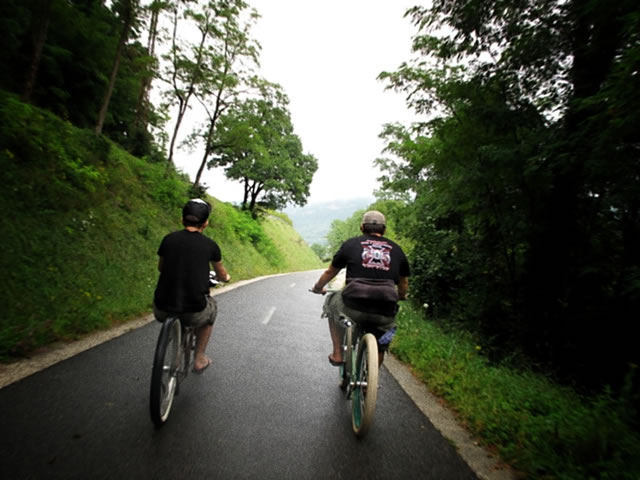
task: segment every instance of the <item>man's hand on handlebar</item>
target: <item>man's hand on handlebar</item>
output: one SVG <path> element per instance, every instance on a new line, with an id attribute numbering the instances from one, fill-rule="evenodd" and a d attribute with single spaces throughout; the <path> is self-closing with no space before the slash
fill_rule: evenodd
<path id="1" fill-rule="evenodd" d="M 310 288 L 309 291 L 315 294 L 318 294 L 325 295 L 327 292 L 326 288 L 323 287 L 321 290 L 316 290 L 314 284 L 314 287 Z"/>

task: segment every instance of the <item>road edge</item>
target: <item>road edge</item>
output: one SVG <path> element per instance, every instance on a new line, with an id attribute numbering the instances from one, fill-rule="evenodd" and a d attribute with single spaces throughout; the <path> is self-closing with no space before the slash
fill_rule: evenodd
<path id="1" fill-rule="evenodd" d="M 501 463 L 499 459 L 480 446 L 471 436 L 467 430 L 460 426 L 452 412 L 442 405 L 438 398 L 428 390 L 425 384 L 417 379 L 408 366 L 391 354 L 386 354 L 384 362 L 384 366 L 396 380 L 418 408 L 441 434 L 454 445 L 458 453 L 480 479 L 485 480 L 516 480 L 516 476 L 509 467 Z"/>

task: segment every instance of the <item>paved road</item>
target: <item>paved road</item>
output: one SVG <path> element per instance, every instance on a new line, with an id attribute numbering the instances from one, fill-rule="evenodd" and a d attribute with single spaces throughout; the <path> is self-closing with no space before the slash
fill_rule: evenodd
<path id="1" fill-rule="evenodd" d="M 221 479 L 476 479 L 452 447 L 433 427 L 384 368 L 381 372 L 377 410 L 373 427 L 365 439 L 357 439 L 351 432 L 349 406 L 337 385 L 337 371 L 326 362 L 330 344 L 325 320 L 318 318 L 323 298 L 307 292 L 318 274 L 309 272 L 268 278 L 217 296 L 219 313 L 208 352 L 214 362 L 202 376 L 189 375 L 175 403 L 169 421 L 161 430 L 154 429 L 148 413 L 148 394 L 152 357 L 160 324 L 153 323 L 91 349 L 0 390 L 0 479 L 177 479 L 198 478 Z"/>

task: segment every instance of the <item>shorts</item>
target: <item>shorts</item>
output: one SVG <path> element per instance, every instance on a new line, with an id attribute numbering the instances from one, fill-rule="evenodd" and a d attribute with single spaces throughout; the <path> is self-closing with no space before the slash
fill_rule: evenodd
<path id="1" fill-rule="evenodd" d="M 168 317 L 173 316 L 178 316 L 185 325 L 197 328 L 207 325 L 213 325 L 217 316 L 217 303 L 213 297 L 208 296 L 206 299 L 206 305 L 203 311 L 179 314 L 166 312 L 157 308 L 155 304 L 153 306 L 153 312 L 157 321 L 162 322 Z"/>
<path id="2" fill-rule="evenodd" d="M 340 315 L 343 314 L 355 322 L 361 324 L 366 324 L 369 330 L 379 339 L 382 335 L 395 326 L 395 317 L 363 312 L 347 307 L 342 298 L 342 291 L 339 291 L 328 294 L 323 306 L 323 317 L 328 317 L 339 329 L 342 333 L 343 327 L 340 321 Z"/>

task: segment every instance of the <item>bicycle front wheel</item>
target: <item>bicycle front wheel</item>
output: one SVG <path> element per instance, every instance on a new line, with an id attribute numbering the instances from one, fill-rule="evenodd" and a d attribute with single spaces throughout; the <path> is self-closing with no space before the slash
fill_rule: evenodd
<path id="1" fill-rule="evenodd" d="M 175 318 L 169 318 L 164 322 L 157 342 L 152 373 L 150 393 L 150 409 L 151 417 L 156 427 L 160 427 L 167 421 L 176 391 L 178 381 L 177 378 L 180 360 L 181 328 L 179 320 Z"/>
<path id="2" fill-rule="evenodd" d="M 352 395 L 352 426 L 354 433 L 358 436 L 364 436 L 369 429 L 372 423 L 376 406 L 378 383 L 378 351 L 377 342 L 375 336 L 369 333 L 363 336 L 359 347 L 356 361 L 355 380 L 354 389 Z"/>

